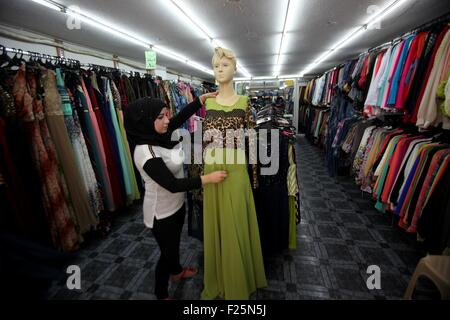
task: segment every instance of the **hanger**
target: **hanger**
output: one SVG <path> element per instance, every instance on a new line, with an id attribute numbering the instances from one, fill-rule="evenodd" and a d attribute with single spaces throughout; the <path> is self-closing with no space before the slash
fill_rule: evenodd
<path id="1" fill-rule="evenodd" d="M 55 67 L 54 63 L 52 62 L 53 58 L 53 57 L 49 55 L 45 55 L 45 60 L 44 67 L 48 69 L 54 69 Z"/>
<path id="2" fill-rule="evenodd" d="M 8 62 L 12 59 L 8 56 L 6 49 L 6 47 L 5 47 L 1 45 L 0 44 L 0 48 L 2 51 L 0 58 L 0 66 L 6 62 Z"/>
<path id="3" fill-rule="evenodd" d="M 26 62 L 23 58 L 23 50 L 19 49 L 14 49 L 13 47 L 13 50 L 17 50 L 15 53 L 14 57 L 8 61 L 8 64 L 3 68 L 9 69 L 13 67 L 19 67 L 22 63 L 26 63 Z M 21 54 L 19 58 L 18 56 L 19 52 Z"/>

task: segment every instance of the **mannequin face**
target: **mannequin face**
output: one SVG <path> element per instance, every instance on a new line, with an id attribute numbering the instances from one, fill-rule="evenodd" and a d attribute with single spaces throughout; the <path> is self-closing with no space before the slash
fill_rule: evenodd
<path id="1" fill-rule="evenodd" d="M 163 108 L 157 118 L 154 122 L 154 127 L 156 132 L 160 134 L 164 134 L 168 131 L 168 127 L 170 120 L 170 112 L 168 108 Z"/>
<path id="2" fill-rule="evenodd" d="M 227 83 L 233 80 L 234 74 L 236 70 L 232 60 L 225 57 L 220 58 L 222 59 L 217 59 L 214 63 L 213 68 L 214 66 L 214 72 L 216 81 L 220 84 L 225 83 Z"/>

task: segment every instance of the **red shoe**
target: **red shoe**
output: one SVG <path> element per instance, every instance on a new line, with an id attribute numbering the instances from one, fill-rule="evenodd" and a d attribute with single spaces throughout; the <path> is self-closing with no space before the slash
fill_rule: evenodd
<path id="1" fill-rule="evenodd" d="M 171 280 L 172 282 L 176 282 L 180 280 L 194 277 L 198 272 L 199 271 L 195 268 L 191 267 L 184 267 L 182 272 L 180 274 L 171 276 Z"/>

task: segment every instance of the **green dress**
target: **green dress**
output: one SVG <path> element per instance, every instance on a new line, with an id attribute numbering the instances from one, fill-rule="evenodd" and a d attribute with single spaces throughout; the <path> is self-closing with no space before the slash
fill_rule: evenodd
<path id="1" fill-rule="evenodd" d="M 201 295 L 202 299 L 217 299 L 238 300 L 249 299 L 251 293 L 257 289 L 267 286 L 261 248 L 258 225 L 251 185 L 246 163 L 239 162 L 231 163 L 224 161 L 231 155 L 236 160 L 242 160 L 241 156 L 245 157 L 245 148 L 231 148 L 223 142 L 225 148 L 206 148 L 204 152 L 204 174 L 219 170 L 225 170 L 228 174 L 226 179 L 223 183 L 206 185 L 203 194 L 204 244 L 204 289 Z M 208 99 L 206 103 L 206 115 L 204 125 L 204 135 L 208 129 L 219 129 L 224 140 L 227 129 L 251 128 L 254 123 L 248 108 L 248 97 L 241 96 L 233 106 L 223 106 L 218 104 L 215 99 Z M 211 156 L 215 157 L 217 163 L 210 163 Z M 216 136 L 216 140 L 221 138 Z"/>

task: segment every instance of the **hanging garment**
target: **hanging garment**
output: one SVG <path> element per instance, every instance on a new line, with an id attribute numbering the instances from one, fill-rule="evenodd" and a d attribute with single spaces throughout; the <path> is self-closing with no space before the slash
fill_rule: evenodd
<path id="1" fill-rule="evenodd" d="M 379 106 L 378 102 L 380 94 L 380 91 L 382 87 L 382 80 L 388 66 L 389 61 L 392 53 L 392 47 L 390 47 L 384 52 L 380 53 L 379 59 L 377 63 L 379 64 L 375 77 L 371 82 L 371 83 L 367 98 L 364 105 L 371 106 Z"/>
<path id="2" fill-rule="evenodd" d="M 374 174 L 375 160 L 378 153 L 382 143 L 387 133 L 387 130 L 383 128 L 376 128 L 369 139 L 367 145 L 363 158 L 363 162 L 360 168 L 359 176 L 358 175 L 361 186 L 361 190 L 372 194 L 374 186 L 375 180 Z"/>
<path id="3" fill-rule="evenodd" d="M 410 35 L 412 36 L 407 37 L 403 42 L 402 50 L 391 82 L 391 86 L 387 102 L 387 107 L 394 107 L 396 103 L 399 90 L 401 75 L 404 69 L 405 65 L 406 59 L 408 55 L 411 43 L 416 36 Z"/>
<path id="4" fill-rule="evenodd" d="M 436 99 L 437 90 L 440 82 L 449 75 L 450 67 L 450 29 L 448 29 L 436 53 L 432 68 L 419 106 L 416 125 L 420 127 L 427 128 L 431 126 L 436 126 L 442 122 L 442 118 L 440 114 Z M 449 127 L 443 129 L 450 129 L 450 125 Z"/>
<path id="5" fill-rule="evenodd" d="M 111 147 L 114 166 L 115 164 L 116 172 L 115 170 L 118 179 L 120 194 L 122 201 L 122 206 L 126 206 L 127 196 L 127 190 L 125 181 L 125 177 L 123 172 L 120 153 L 119 144 L 117 140 L 113 122 L 111 115 L 109 101 L 107 91 L 107 82 L 103 76 L 97 75 L 96 80 L 98 85 L 94 87 L 98 105 L 102 113 L 105 125 L 106 131 Z"/>
<path id="6" fill-rule="evenodd" d="M 394 213 L 399 214 L 400 212 L 401 206 L 399 203 L 402 197 L 403 191 L 406 186 L 407 180 L 415 162 L 418 155 L 418 151 L 419 147 L 428 143 L 432 140 L 428 139 L 419 139 L 413 141 L 408 148 L 401 166 L 400 170 L 393 187 L 390 197 L 389 201 L 392 205 L 394 209 Z"/>
<path id="7" fill-rule="evenodd" d="M 446 27 L 436 34 L 432 33 L 429 37 L 429 42 L 427 45 L 427 50 L 424 51 L 424 59 L 426 62 L 418 75 L 418 81 L 417 86 L 412 90 L 413 94 L 408 98 L 407 103 L 407 107 L 410 112 L 410 117 L 409 122 L 416 124 L 417 122 L 417 117 L 420 105 L 426 89 L 428 82 L 430 76 L 433 68 L 437 52 L 443 40 L 446 33 L 450 28 Z"/>
<path id="8" fill-rule="evenodd" d="M 77 92 L 84 110 L 83 114 L 89 138 L 91 153 L 94 157 L 94 168 L 101 184 L 103 194 L 104 208 L 112 212 L 116 210 L 115 202 L 108 170 L 104 145 L 98 122 L 91 103 L 84 80 L 81 76 L 80 80 L 82 85 L 77 87 Z"/>
<path id="9" fill-rule="evenodd" d="M 378 97 L 377 105 L 378 105 L 383 109 L 385 109 L 388 95 L 394 70 L 401 50 L 401 44 L 397 44 L 393 47 L 390 58 L 385 71 L 381 80 L 380 94 Z"/>
<path id="10" fill-rule="evenodd" d="M 442 254 L 443 250 L 447 247 L 450 239 L 450 198 L 448 195 L 448 190 L 450 190 L 450 170 L 447 169 L 440 172 L 435 188 L 423 210 L 417 226 L 417 231 L 421 238 L 425 239 L 425 247 L 430 254 Z"/>
<path id="11" fill-rule="evenodd" d="M 109 134 L 104 115 L 101 108 L 104 108 L 102 96 L 98 89 L 94 88 L 96 81 L 95 75 L 92 76 L 85 79 L 85 84 L 88 88 L 89 96 L 98 125 L 99 131 L 101 135 L 101 140 L 103 144 L 107 166 L 106 172 L 109 176 L 116 209 L 124 206 L 125 202 L 123 195 L 121 182 L 119 176 L 120 174 L 117 161 L 116 162 L 118 155 L 114 151 L 112 144 L 112 139 Z"/>
<path id="12" fill-rule="evenodd" d="M 106 88 L 105 97 L 106 106 L 109 107 L 109 110 L 105 110 L 105 113 L 109 113 L 108 116 L 108 120 L 111 121 L 112 127 L 112 132 L 114 135 L 117 147 L 118 155 L 120 163 L 119 167 L 121 171 L 123 178 L 123 182 L 125 189 L 125 193 L 128 206 L 133 200 L 133 194 L 131 178 L 131 174 L 129 170 L 130 165 L 126 156 L 122 138 L 115 109 L 111 89 L 110 82 L 105 76 L 102 79 Z"/>
<path id="13" fill-rule="evenodd" d="M 389 195 L 391 194 L 394 182 L 398 175 L 400 167 L 410 144 L 418 137 L 406 137 L 401 139 L 400 139 L 390 161 L 389 166 L 389 170 L 384 187 L 383 188 L 383 192 L 381 195 L 381 201 L 384 203 L 389 203 Z"/>
<path id="14" fill-rule="evenodd" d="M 43 197 L 43 185 L 36 165 L 30 165 L 30 162 L 34 160 L 29 145 L 26 123 L 23 124 L 16 111 L 14 98 L 12 94 L 13 77 L 10 75 L 0 87 L 0 174 L 3 178 L 4 184 L 5 206 L 7 202 L 10 209 L 11 217 L 9 220 L 7 213 L 4 213 L 5 219 L 10 221 L 10 226 L 9 231 L 14 230 L 14 233 L 21 235 L 26 235 L 34 241 L 47 245 L 51 245 L 51 238 L 42 201 Z M 22 200 L 27 198 L 27 202 Z M 9 224 L 5 221 L 5 226 Z"/>
<path id="15" fill-rule="evenodd" d="M 55 72 L 51 70 L 45 70 L 42 75 L 42 81 L 45 92 L 45 96 L 44 103 L 47 121 L 52 138 L 55 144 L 56 149 L 64 175 L 66 178 L 68 188 L 74 209 L 75 216 L 78 222 L 80 228 L 79 232 L 82 234 L 88 231 L 98 223 L 95 215 L 92 211 L 89 202 L 89 198 L 78 166 L 75 159 L 75 155 L 73 150 L 64 120 L 64 116 L 61 104 L 61 98 L 57 89 Z"/>
<path id="16" fill-rule="evenodd" d="M 64 119 L 69 135 L 70 141 L 74 151 L 75 159 L 78 165 L 84 185 L 85 189 L 87 193 L 91 210 L 90 211 L 92 218 L 90 222 L 92 227 L 95 227 L 98 222 L 98 213 L 103 210 L 103 206 L 101 197 L 94 171 L 93 170 L 83 135 L 79 124 L 77 115 L 73 112 L 71 103 L 62 78 L 61 71 L 58 67 L 56 70 L 56 78 L 58 90 L 61 98 L 61 105 L 64 115 Z"/>
<path id="17" fill-rule="evenodd" d="M 90 144 L 87 126 L 85 122 L 85 111 L 78 94 L 77 86 L 73 86 L 73 91 L 67 89 L 68 94 L 72 103 L 72 115 L 74 122 L 76 131 L 73 131 L 80 137 L 81 147 L 80 154 L 81 152 L 83 161 L 82 174 L 87 181 L 88 193 L 93 211 L 97 216 L 97 220 L 100 212 L 104 211 L 105 207 L 103 203 L 103 199 L 101 189 L 101 184 L 94 170 L 95 164 L 95 158 L 92 152 L 90 153 L 88 146 Z M 75 145 L 74 150 L 77 150 L 76 142 L 72 144 Z M 86 107 L 86 112 L 88 116 L 88 111 Z M 81 119 L 79 115 L 79 114 L 81 114 Z"/>
<path id="18" fill-rule="evenodd" d="M 410 232 L 417 232 L 417 224 L 420 218 L 424 208 L 427 204 L 427 200 L 434 190 L 433 190 L 432 185 L 438 182 L 440 176 L 439 172 L 443 172 L 447 169 L 450 158 L 450 149 L 445 149 L 439 151 L 434 155 L 426 176 L 426 178 L 422 186 L 419 197 L 414 210 L 414 213 L 411 224 L 407 231 Z"/>
<path id="19" fill-rule="evenodd" d="M 400 213 L 401 218 L 399 222 L 400 226 L 406 229 L 410 226 L 412 218 L 413 217 L 411 212 L 415 206 L 417 201 L 421 186 L 422 186 L 426 175 L 426 169 L 424 168 L 429 168 L 430 163 L 432 158 L 437 151 L 444 149 L 448 146 L 433 143 L 423 147 L 420 155 L 418 164 L 417 169 L 412 179 L 412 181 L 407 193 L 402 207 Z"/>
<path id="20" fill-rule="evenodd" d="M 381 196 L 385 182 L 386 176 L 389 170 L 389 163 L 398 143 L 399 139 L 406 137 L 406 135 L 397 135 L 391 139 L 387 148 L 384 154 L 382 161 L 376 171 L 375 174 L 378 178 L 374 188 L 374 193 L 372 194 L 376 197 L 377 201 L 375 208 L 384 213 L 385 209 L 383 204 L 381 201 Z"/>
<path id="21" fill-rule="evenodd" d="M 66 201 L 62 179 L 58 172 L 58 166 L 56 152 L 49 134 L 41 102 L 37 97 L 34 100 L 28 89 L 25 72 L 25 65 L 22 65 L 16 75 L 13 90 L 14 99 L 18 117 L 22 120 L 27 131 L 29 141 L 28 145 L 32 148 L 31 152 L 33 159 L 33 163 L 40 175 L 43 187 L 43 201 L 53 242 L 56 247 L 65 251 L 72 251 L 77 249 L 79 244 L 78 237 L 75 227 L 75 223 Z M 42 136 L 40 130 L 44 130 Z"/>
<path id="22" fill-rule="evenodd" d="M 395 107 L 400 110 L 404 110 L 406 101 L 415 78 L 419 65 L 420 65 L 422 53 L 425 47 L 425 46 L 429 32 L 421 32 L 413 39 L 405 64 L 400 81 L 399 86 Z"/>
<path id="23" fill-rule="evenodd" d="M 295 149 L 293 145 L 289 143 L 288 152 L 289 166 L 288 170 L 287 179 L 289 199 L 289 249 L 296 249 L 297 245 L 297 210 L 298 212 L 296 196 L 300 193 L 299 192 L 297 176 L 297 166 L 295 160 Z"/>
<path id="24" fill-rule="evenodd" d="M 370 116 L 375 113 L 373 108 L 376 104 L 379 91 L 378 83 L 381 75 L 380 69 L 381 70 L 383 65 L 385 56 L 385 52 L 381 51 L 377 56 L 372 76 L 364 105 L 364 115 Z"/>
<path id="25" fill-rule="evenodd" d="M 140 192 L 139 187 L 137 181 L 135 172 L 129 146 L 124 127 L 124 121 L 123 114 L 120 101 L 120 95 L 114 83 L 113 82 L 114 101 L 116 112 L 118 122 L 122 140 L 124 147 L 125 154 L 127 161 L 127 167 L 131 181 L 132 187 L 131 201 L 140 199 Z"/>

